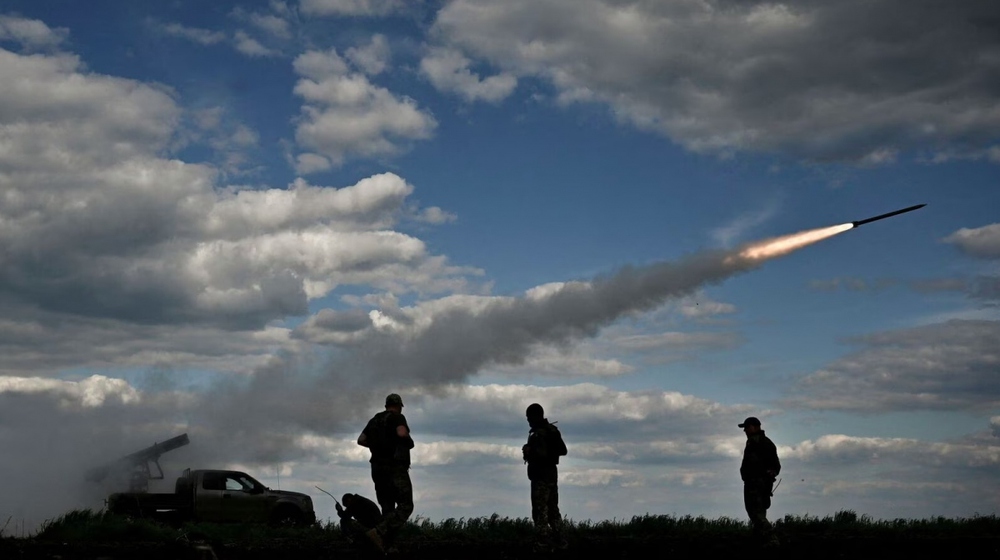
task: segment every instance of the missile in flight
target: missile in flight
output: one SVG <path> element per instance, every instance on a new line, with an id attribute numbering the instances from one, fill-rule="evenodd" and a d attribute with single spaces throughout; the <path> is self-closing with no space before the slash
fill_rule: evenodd
<path id="1" fill-rule="evenodd" d="M 891 217 L 908 212 L 910 212 L 922 208 L 927 204 L 920 204 L 880 215 L 865 219 L 851 222 L 852 226 L 856 228 L 862 225 L 879 220 Z"/>

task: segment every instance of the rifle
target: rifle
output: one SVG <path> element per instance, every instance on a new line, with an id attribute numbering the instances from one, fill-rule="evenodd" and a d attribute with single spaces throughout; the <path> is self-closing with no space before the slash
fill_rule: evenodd
<path id="1" fill-rule="evenodd" d="M 338 500 L 330 493 L 326 491 L 318 486 L 315 486 L 317 489 L 334 499 L 334 500 L 337 505 L 342 507 L 342 506 Z"/>

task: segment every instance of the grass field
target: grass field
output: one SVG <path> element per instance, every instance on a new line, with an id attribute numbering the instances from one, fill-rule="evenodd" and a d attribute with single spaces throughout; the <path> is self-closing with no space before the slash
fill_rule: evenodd
<path id="1" fill-rule="evenodd" d="M 597 554 L 604 558 L 635 558 L 668 555 L 730 556 L 777 558 L 847 558 L 860 555 L 954 554 L 975 549 L 985 556 L 1000 554 L 1000 518 L 993 515 L 954 519 L 950 518 L 875 520 L 848 510 L 827 517 L 787 516 L 773 522 L 781 544 L 765 549 L 751 538 L 747 524 L 741 519 L 642 515 L 626 520 L 566 522 L 565 535 L 571 548 L 554 553 L 539 553 L 533 548 L 534 534 L 530 519 L 498 517 L 451 519 L 436 522 L 418 518 L 407 525 L 399 539 L 402 558 L 472 558 L 476 560 L 557 557 L 573 558 Z M 270 528 L 265 526 L 192 523 L 174 527 L 146 520 L 137 520 L 80 509 L 47 522 L 38 533 L 28 538 L 0 537 L 0 558 L 150 558 L 211 558 L 213 553 L 218 559 L 279 558 L 360 558 L 372 556 L 361 547 L 349 544 L 334 523 L 321 523 L 305 528 Z"/>

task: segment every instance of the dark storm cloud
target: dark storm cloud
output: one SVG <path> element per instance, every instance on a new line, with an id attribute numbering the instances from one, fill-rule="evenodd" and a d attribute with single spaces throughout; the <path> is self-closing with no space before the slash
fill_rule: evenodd
<path id="1" fill-rule="evenodd" d="M 605 102 L 616 116 L 643 128 L 658 130 L 690 149 L 703 152 L 765 151 L 818 161 L 889 162 L 904 150 L 980 154 L 998 140 L 1000 117 L 995 101 L 1000 93 L 1000 5 L 990 0 L 951 2 L 936 0 L 761 1 L 683 0 L 672 2 L 623 2 L 608 0 L 514 0 L 498 11 L 486 0 L 453 0 L 439 11 L 434 29 L 438 40 L 515 75 L 540 77 L 553 85 L 561 102 Z"/>
<path id="2" fill-rule="evenodd" d="M 1000 380 L 996 375 L 1000 362 L 1000 321 L 951 320 L 947 322 L 862 336 L 852 340 L 862 349 L 798 380 L 793 388 L 794 396 L 789 399 L 790 404 L 818 409 L 852 410 L 876 412 L 923 409 L 938 410 L 987 409 L 1000 405 Z"/>

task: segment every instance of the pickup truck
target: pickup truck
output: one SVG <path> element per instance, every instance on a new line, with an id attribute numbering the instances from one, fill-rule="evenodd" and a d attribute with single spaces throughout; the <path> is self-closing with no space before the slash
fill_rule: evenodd
<path id="1" fill-rule="evenodd" d="M 239 471 L 186 469 L 176 481 L 174 493 L 144 493 L 132 492 L 111 494 L 106 502 L 109 513 L 177 522 L 184 521 L 266 523 L 274 525 L 312 525 L 316 520 L 311 498 L 305 494 L 287 491 L 271 490 L 247 474 Z"/>

